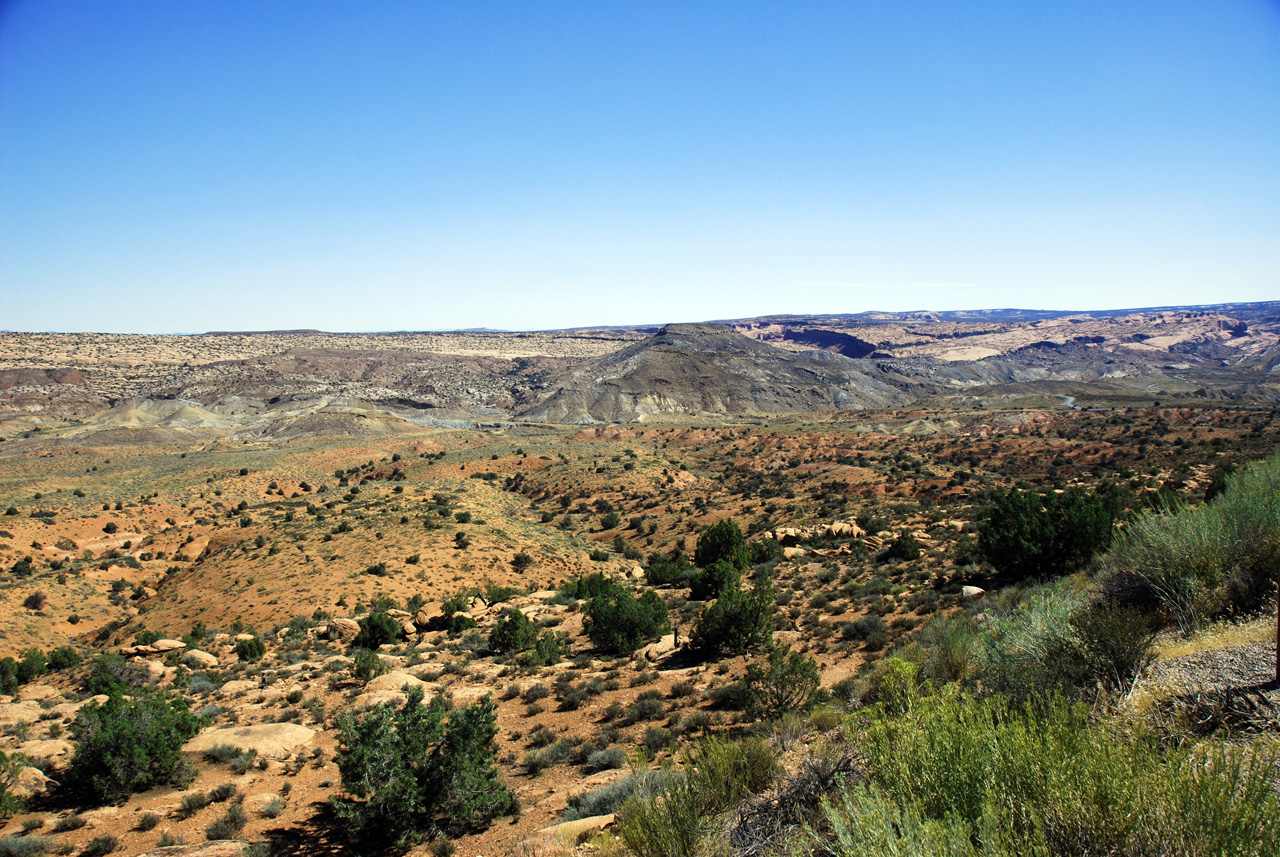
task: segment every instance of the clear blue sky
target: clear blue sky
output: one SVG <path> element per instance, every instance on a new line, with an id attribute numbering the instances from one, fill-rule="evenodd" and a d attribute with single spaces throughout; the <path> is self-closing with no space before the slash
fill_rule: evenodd
<path id="1" fill-rule="evenodd" d="M 537 328 L 878 309 L 1097 308 L 1280 299 L 1280 3 L 1257 0 L 1126 2 L 579 2 L 213 2 L 105 0 L 0 0 L 0 329 L 155 332 L 312 327 L 333 330 Z"/>

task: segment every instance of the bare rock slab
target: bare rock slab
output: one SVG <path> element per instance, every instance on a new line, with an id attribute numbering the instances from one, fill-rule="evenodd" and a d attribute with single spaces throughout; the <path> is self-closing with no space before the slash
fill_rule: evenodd
<path id="1" fill-rule="evenodd" d="M 316 733 L 314 729 L 291 723 L 276 723 L 208 729 L 187 742 L 183 749 L 187 752 L 196 753 L 205 752 L 220 744 L 229 744 L 243 750 L 255 750 L 259 756 L 267 758 L 282 758 L 291 754 L 299 747 L 310 741 Z"/>

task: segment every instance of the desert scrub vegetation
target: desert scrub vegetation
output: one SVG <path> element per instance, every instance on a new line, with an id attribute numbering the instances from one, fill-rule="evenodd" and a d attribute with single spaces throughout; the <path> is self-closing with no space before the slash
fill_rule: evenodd
<path id="1" fill-rule="evenodd" d="M 625 655 L 629 655 L 646 642 L 655 639 L 671 628 L 666 606 L 658 595 L 652 591 L 647 591 L 638 598 L 616 584 L 609 584 L 592 597 L 585 611 L 585 625 L 587 634 L 593 644 L 602 651 Z"/>
<path id="2" fill-rule="evenodd" d="M 1260 609 L 1280 575 L 1280 454 L 1226 477 L 1224 490 L 1200 506 L 1173 505 L 1133 520 L 1103 561 L 1104 584 L 1117 598 L 1157 613 L 1160 620 L 1188 632 L 1217 617 L 1246 615 Z"/>
<path id="3" fill-rule="evenodd" d="M 496 818 L 512 811 L 516 802 L 499 779 L 494 761 L 495 707 L 490 698 L 450 711 L 439 697 L 424 706 L 422 688 L 409 688 L 402 708 L 379 705 L 358 720 L 350 711 L 338 716 L 339 747 L 336 759 L 348 797 L 335 798 L 330 802 L 337 817 L 360 835 L 406 842 L 440 830 L 452 836 L 485 829 Z"/>
<path id="4" fill-rule="evenodd" d="M 73 728 L 77 744 L 70 771 L 71 778 L 85 787 L 101 802 L 117 802 L 132 793 L 164 784 L 180 785 L 191 780 L 191 768 L 180 750 L 184 742 L 195 735 L 204 721 L 189 713 L 186 703 L 180 698 L 157 692 L 145 692 L 128 699 L 115 692 L 103 703 L 91 703 L 81 708 Z"/>
<path id="5" fill-rule="evenodd" d="M 703 841 L 724 825 L 723 814 L 735 808 L 747 797 L 763 790 L 773 782 L 779 770 L 776 753 L 764 739 L 748 737 L 733 742 L 709 737 L 683 756 L 683 769 L 667 768 L 647 783 L 643 795 L 631 797 L 619 810 L 619 832 L 628 847 L 641 857 L 689 857 L 708 852 Z"/>
<path id="6" fill-rule="evenodd" d="M 1130 855 L 1269 854 L 1280 831 L 1280 814 L 1273 782 L 1277 760 L 1275 748 L 1211 742 L 1197 747 L 1163 745 L 1158 735 L 1134 726 L 1123 731 L 1106 724 L 1091 725 L 1089 709 L 1056 696 L 1019 705 L 1000 695 L 977 700 L 952 685 L 926 696 L 907 686 L 895 700 L 854 716 L 847 728 L 864 755 L 865 777 L 840 788 L 824 802 L 823 819 L 804 834 L 813 846 L 833 855 L 917 854 L 922 855 L 1126 854 Z"/>
<path id="7" fill-rule="evenodd" d="M 13 792 L 13 788 L 23 767 L 24 758 L 18 754 L 10 755 L 0 752 L 0 819 L 8 818 L 22 807 L 22 803 Z"/>
<path id="8" fill-rule="evenodd" d="M 1022 578 L 1069 573 L 1084 567 L 1096 552 L 1106 549 L 1111 541 L 1114 523 L 1121 510 L 1120 493 L 1113 489 L 1089 493 L 1073 488 L 1061 494 L 1051 492 L 1044 494 L 1014 488 L 995 492 L 978 532 L 977 550 L 998 570 L 1015 578 Z"/>

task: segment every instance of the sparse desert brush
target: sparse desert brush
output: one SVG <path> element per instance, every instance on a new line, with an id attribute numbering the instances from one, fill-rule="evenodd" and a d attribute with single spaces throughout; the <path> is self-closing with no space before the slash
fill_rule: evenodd
<path id="1" fill-rule="evenodd" d="M 971 841 L 979 830 L 985 831 L 978 854 L 1056 853 L 1199 854 L 1266 855 L 1280 830 L 1280 808 L 1269 780 L 1276 761 L 1274 749 L 1211 743 L 1201 748 L 1164 748 L 1158 735 L 1139 729 L 1120 734 L 1090 723 L 1087 708 L 1057 699 L 1044 699 L 1039 706 L 1019 707 L 999 696 L 975 701 L 951 688 L 931 697 L 912 695 L 907 705 L 874 711 L 856 730 L 868 765 L 865 785 L 851 785 L 827 809 L 829 829 L 814 834 L 836 845 L 838 854 L 870 854 L 905 848 L 911 853 L 947 855 L 943 841 Z M 1147 823 L 1150 818 L 1165 819 L 1158 829 Z"/>
<path id="2" fill-rule="evenodd" d="M 683 769 L 663 771 L 647 796 L 632 798 L 619 811 L 620 835 L 630 848 L 641 857 L 663 857 L 700 854 L 702 840 L 716 828 L 721 814 L 737 806 L 747 796 L 762 791 L 773 782 L 779 771 L 776 756 L 766 742 L 756 737 L 737 741 L 706 740 L 685 756 Z"/>

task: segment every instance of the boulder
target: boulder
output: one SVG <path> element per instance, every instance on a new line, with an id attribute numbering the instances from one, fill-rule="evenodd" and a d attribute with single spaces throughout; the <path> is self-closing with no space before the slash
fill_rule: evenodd
<path id="1" fill-rule="evenodd" d="M 802 531 L 795 528 L 777 528 L 774 532 L 774 538 L 784 545 L 794 544 L 799 540 L 802 535 Z"/>
<path id="2" fill-rule="evenodd" d="M 398 690 L 381 690 L 358 695 L 353 703 L 353 708 L 362 708 L 385 704 L 397 708 L 401 707 L 406 702 L 406 695 Z"/>
<path id="3" fill-rule="evenodd" d="M 408 619 L 401 620 L 401 627 L 406 636 L 411 637 L 415 637 L 418 632 L 414 622 Z"/>
<path id="4" fill-rule="evenodd" d="M 163 654 L 168 652 L 187 648 L 186 644 L 182 641 L 171 639 L 158 639 L 151 644 L 151 648 L 158 654 Z"/>
<path id="5" fill-rule="evenodd" d="M 965 599 L 974 599 L 983 596 L 985 593 L 985 589 L 975 586 L 968 585 L 961 588 L 961 597 Z"/>
<path id="6" fill-rule="evenodd" d="M 355 620 L 340 617 L 333 619 L 329 622 L 329 635 L 330 639 L 337 639 L 345 642 L 355 638 L 359 634 L 360 630 L 359 624 Z"/>
<path id="7" fill-rule="evenodd" d="M 191 753 L 203 753 L 220 744 L 229 744 L 243 750 L 255 750 L 259 756 L 267 758 L 283 758 L 295 752 L 297 748 L 309 742 L 316 734 L 315 730 L 293 723 L 273 723 L 206 729 L 186 743 L 184 750 Z"/>
<path id="8" fill-rule="evenodd" d="M 427 605 L 423 605 L 416 613 L 413 618 L 414 625 L 420 628 L 427 628 L 430 624 L 433 618 L 440 612 Z"/>
<path id="9" fill-rule="evenodd" d="M 524 857 L 557 857 L 569 851 L 583 835 L 591 831 L 605 828 L 613 824 L 615 820 L 614 813 L 564 822 L 544 828 L 519 842 L 512 853 L 524 855 Z"/>
<path id="10" fill-rule="evenodd" d="M 452 687 L 449 689 L 455 706 L 464 706 L 480 700 L 492 694 L 493 689 L 486 685 L 472 685 L 464 687 Z"/>
<path id="11" fill-rule="evenodd" d="M 365 692 L 390 691 L 399 691 L 406 685 L 415 687 L 427 685 L 424 681 L 406 672 L 393 671 L 370 680 L 365 686 Z"/>
<path id="12" fill-rule="evenodd" d="M 19 688 L 17 695 L 17 699 L 21 701 L 38 700 L 62 699 L 62 693 L 55 688 L 41 684 L 28 684 Z"/>
<path id="13" fill-rule="evenodd" d="M 612 825 L 615 820 L 615 814 L 610 814 L 588 817 L 549 826 L 540 830 L 539 833 L 553 834 L 567 842 L 575 841 L 582 833 L 592 830 L 602 829 Z"/>
<path id="14" fill-rule="evenodd" d="M 803 557 L 808 553 L 805 549 L 797 547 L 785 547 L 783 550 L 783 554 L 784 558 L 789 560 Z"/>
<path id="15" fill-rule="evenodd" d="M 134 657 L 130 662 L 144 667 L 147 673 L 147 684 L 154 684 L 163 680 L 166 676 L 166 671 L 165 667 L 162 663 L 143 657 Z"/>
<path id="16" fill-rule="evenodd" d="M 236 696 L 259 688 L 258 682 L 251 680 L 231 680 L 222 685 L 220 692 L 223 696 Z"/>
<path id="17" fill-rule="evenodd" d="M 403 610 L 393 608 L 386 611 L 387 615 L 400 621 L 408 620 L 412 618 L 412 614 Z"/>
<path id="18" fill-rule="evenodd" d="M 247 633 L 240 633 L 235 636 L 235 642 L 241 642 L 250 641 L 254 639 L 254 635 Z"/>
<path id="19" fill-rule="evenodd" d="M 202 668 L 216 668 L 219 664 L 219 659 L 213 655 L 197 649 L 193 649 L 185 653 L 182 660 L 186 665 Z"/>
<path id="20" fill-rule="evenodd" d="M 19 771 L 10 789 L 11 793 L 19 799 L 26 799 L 46 792 L 51 786 L 55 786 L 59 784 L 47 776 L 40 769 L 33 767 L 23 767 Z"/>
<path id="21" fill-rule="evenodd" d="M 74 745 L 69 741 L 58 739 L 49 739 L 45 740 L 33 740 L 24 742 L 18 746 L 18 752 L 30 759 L 48 759 L 54 769 L 61 770 L 68 766 L 75 749 Z"/>
<path id="22" fill-rule="evenodd" d="M 639 653 L 642 657 L 651 662 L 658 660 L 674 651 L 676 648 L 674 634 L 669 634 L 662 637 L 657 641 L 642 648 Z"/>

